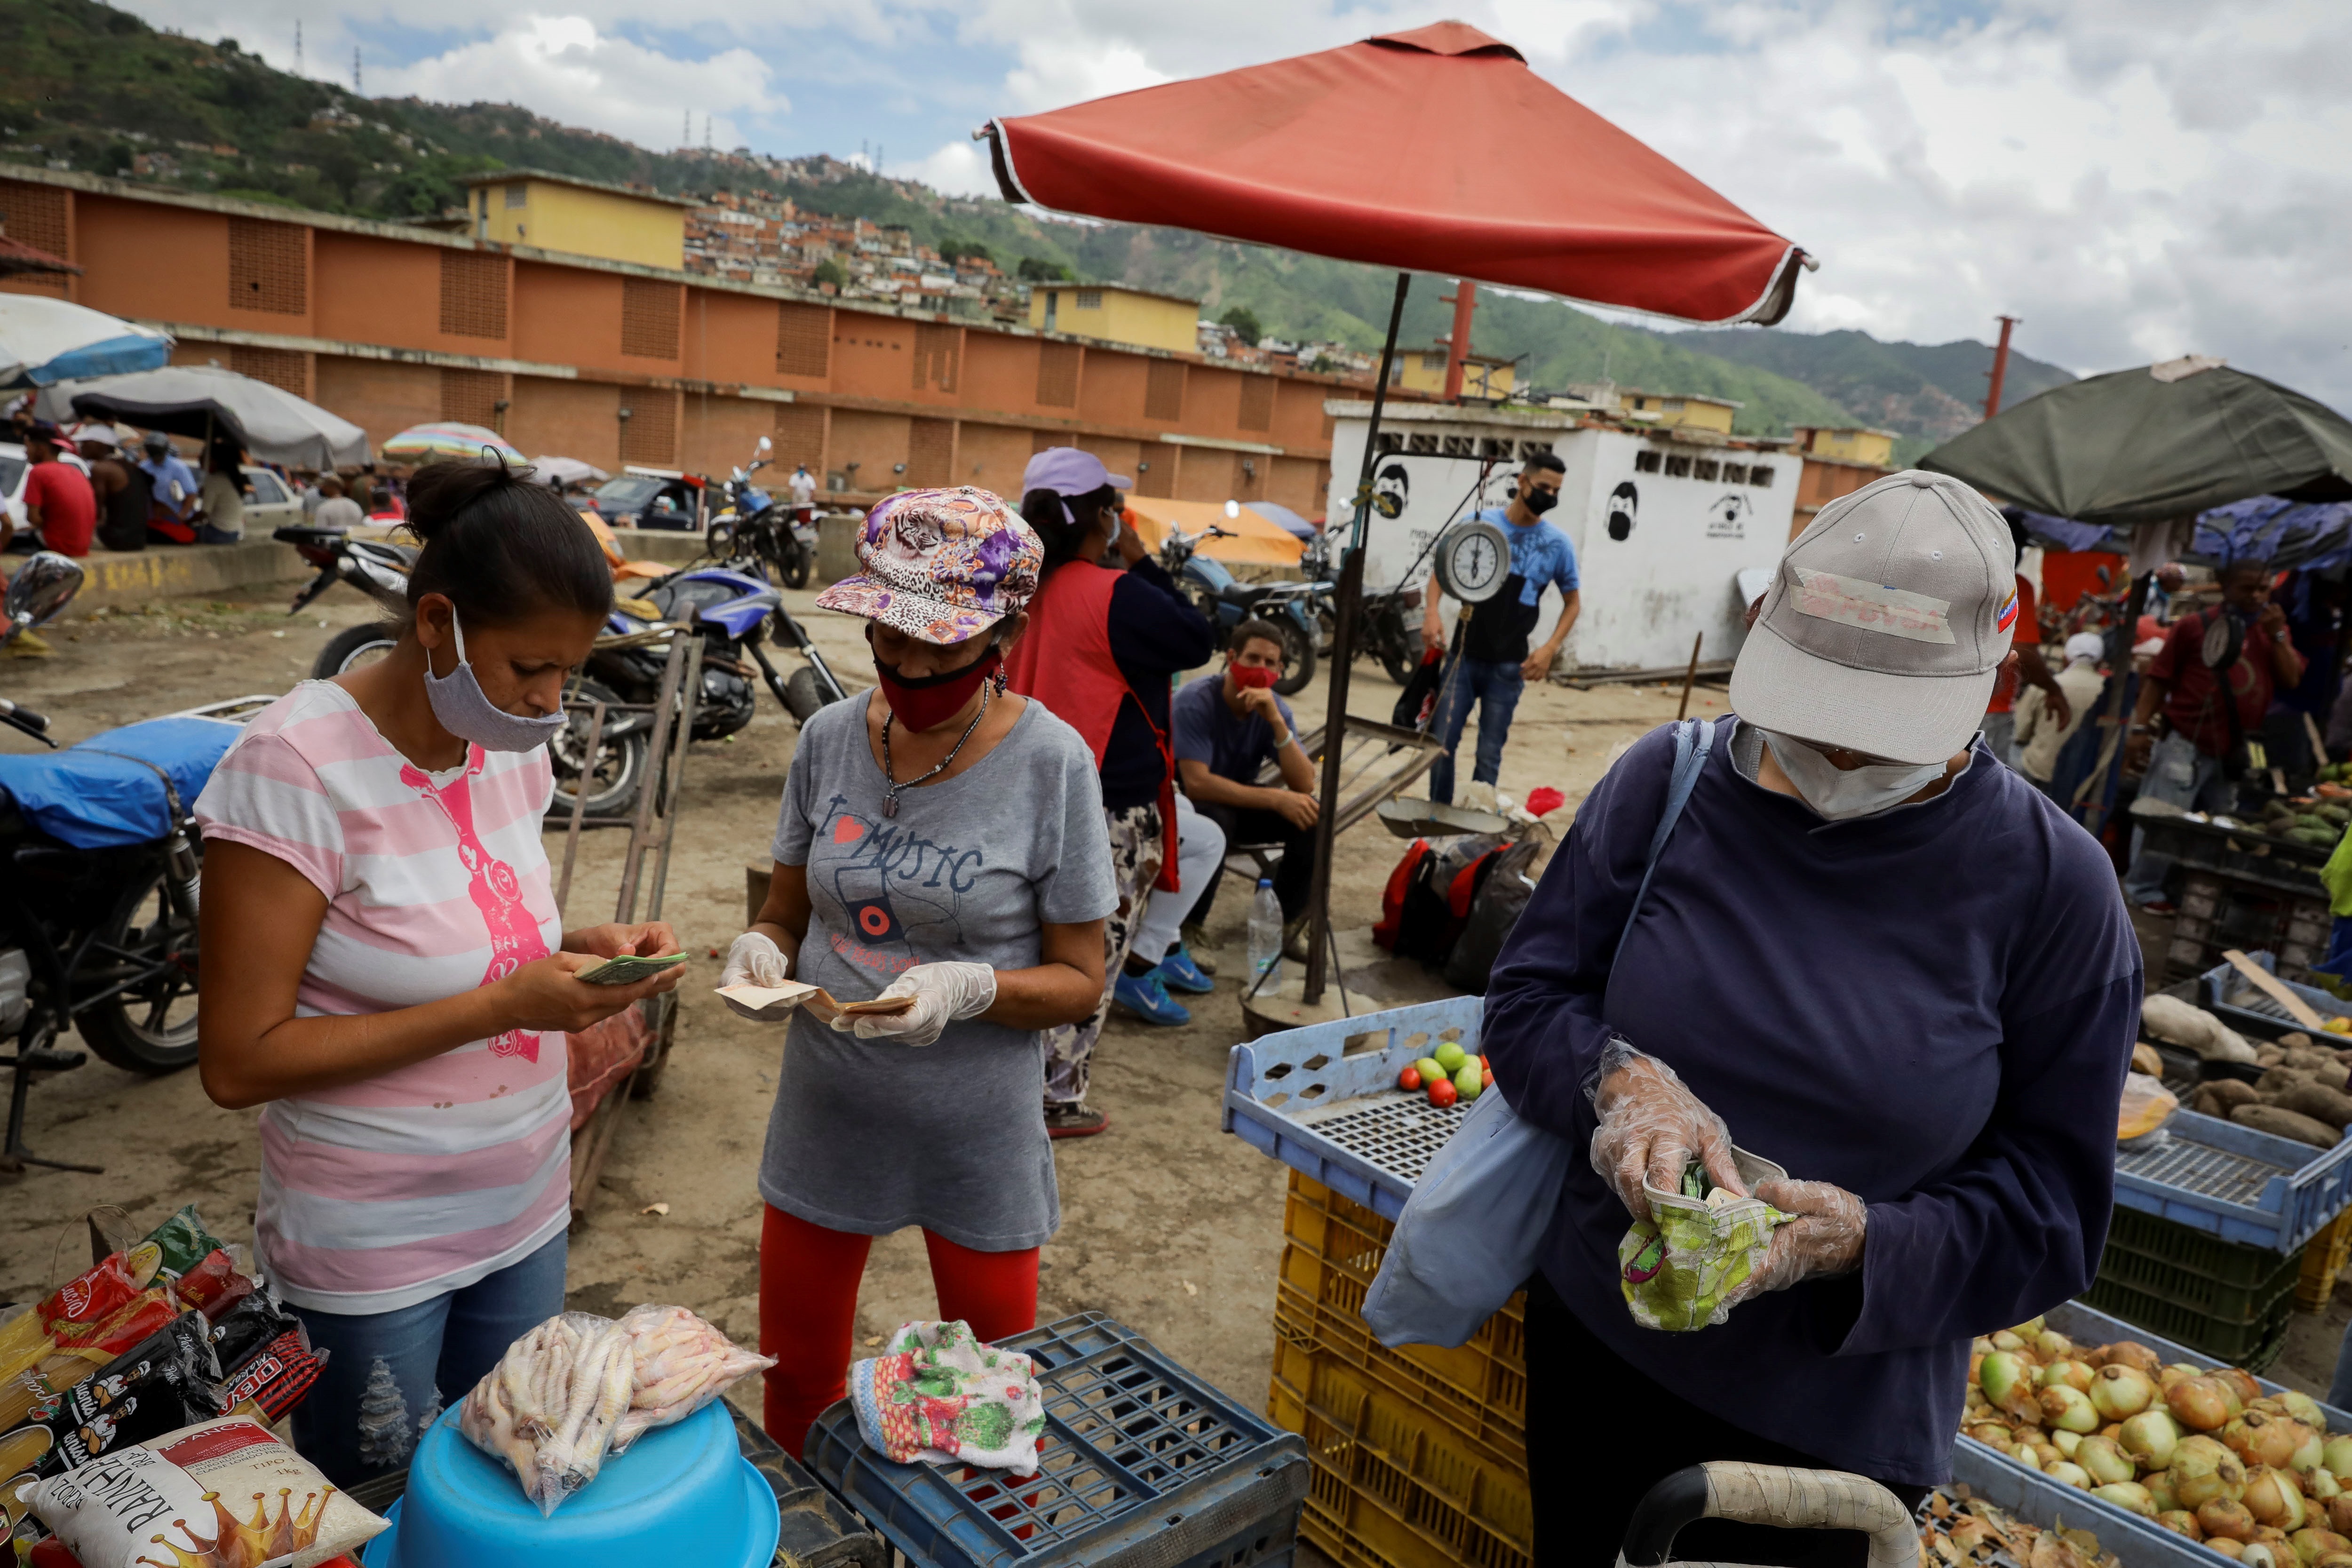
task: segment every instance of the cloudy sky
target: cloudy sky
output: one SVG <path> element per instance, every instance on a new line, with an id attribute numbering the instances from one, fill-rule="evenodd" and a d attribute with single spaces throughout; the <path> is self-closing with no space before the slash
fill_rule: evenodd
<path id="1" fill-rule="evenodd" d="M 887 168 L 951 190 L 985 188 L 968 132 L 982 120 L 1297 53 L 1455 15 L 1519 47 L 1535 68 L 1821 257 L 1790 324 L 1928 342 L 1989 337 L 1996 313 L 2021 315 L 2020 349 L 2083 373 L 2208 353 L 2352 410 L 2352 293 L 2342 281 L 2352 238 L 2352 94 L 2340 68 L 2352 54 L 2352 8 L 2336 0 L 1722 0 L 1701 5 L 1658 0 L 778 0 L 748 7 L 737 0 L 529 0 L 509 8 L 447 0 L 131 0 L 150 20 L 208 37 L 226 35 L 289 68 L 299 19 L 309 72 L 346 81 L 357 47 L 368 93 L 506 101 L 661 148 L 704 139 L 772 153 L 878 153 Z"/>

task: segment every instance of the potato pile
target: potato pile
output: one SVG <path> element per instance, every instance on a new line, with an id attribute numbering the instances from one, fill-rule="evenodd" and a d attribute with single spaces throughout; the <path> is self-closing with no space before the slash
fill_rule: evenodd
<path id="1" fill-rule="evenodd" d="M 2221 1078 L 2202 1083 L 2191 1098 L 2189 1109 L 2323 1148 L 2334 1148 L 2347 1124 L 2352 1124 L 2352 1093 L 2347 1093 L 2347 1079 L 2352 1079 L 2352 1047 L 2340 1050 L 2315 1043 L 2311 1036 L 2296 1031 L 2256 1048 L 2256 1064 L 2264 1069 L 2258 1083 Z"/>
<path id="2" fill-rule="evenodd" d="M 2095 1348 L 2079 1347 L 2038 1320 L 1974 1342 L 1962 1432 L 1970 1438 L 2254 1568 L 2352 1568 L 2352 1496 L 2337 1477 L 2352 1478 L 2352 1434 L 2330 1436 L 2319 1405 L 2297 1392 L 2269 1394 L 2243 1369 L 2160 1364 L 2150 1349 L 2129 1340 Z"/>

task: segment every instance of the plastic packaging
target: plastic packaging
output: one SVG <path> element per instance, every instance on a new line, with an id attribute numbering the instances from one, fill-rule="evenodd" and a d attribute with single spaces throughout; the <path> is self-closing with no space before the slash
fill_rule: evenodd
<path id="1" fill-rule="evenodd" d="M 1273 993 L 1282 985 L 1283 919 L 1280 905 L 1274 892 L 1271 879 L 1261 879 L 1247 917 L 1246 936 L 1251 990 L 1260 994 Z"/>
<path id="2" fill-rule="evenodd" d="M 119 1451 L 88 1467 L 44 1481 L 31 1493 L 30 1509 L 86 1568 L 133 1568 L 153 1563 L 311 1568 L 357 1548 L 388 1527 L 385 1521 L 330 1484 L 314 1467 L 251 1420 L 235 1417 L 194 1424 Z"/>
<path id="3" fill-rule="evenodd" d="M 1736 1293 L 1764 1263 L 1776 1227 L 1790 1218 L 1769 1204 L 1710 1182 L 1702 1164 L 1692 1161 L 1672 1191 L 1645 1184 L 1650 1218 L 1635 1220 L 1620 1244 L 1621 1288 L 1631 1316 L 1644 1328 L 1685 1332 L 1726 1321 Z M 1758 1183 L 1785 1178 L 1779 1167 L 1740 1151 L 1733 1151 L 1739 1174 L 1751 1192 Z"/>
<path id="4" fill-rule="evenodd" d="M 674 1306 L 639 1305 L 622 1317 L 618 1326 L 630 1336 L 633 1353 L 633 1381 L 629 1407 L 614 1427 L 609 1452 L 621 1453 L 645 1431 L 685 1419 L 721 1395 L 740 1379 L 774 1365 L 776 1360 L 739 1348 L 718 1329 L 688 1310 Z"/>
<path id="5" fill-rule="evenodd" d="M 543 1515 L 551 1515 L 570 1495 L 592 1482 L 599 1471 L 614 1426 L 630 1407 L 635 1359 L 631 1336 L 613 1321 L 591 1314 L 568 1312 L 545 1321 L 512 1344 L 499 1363 L 467 1394 L 457 1419 L 459 1431 L 483 1451 L 505 1461 Z"/>
<path id="6" fill-rule="evenodd" d="M 2141 1138 L 2159 1131 L 2179 1107 L 2178 1098 L 2164 1087 L 2158 1079 L 2137 1071 L 2127 1074 L 2119 1106 L 2117 1134 L 2118 1142 Z"/>
<path id="7" fill-rule="evenodd" d="M 184 1205 L 129 1250 L 128 1262 L 133 1278 L 144 1288 L 158 1281 L 174 1284 L 212 1254 L 225 1251 L 226 1246 L 205 1230 L 194 1205 Z"/>
<path id="8" fill-rule="evenodd" d="M 38 1477 L 86 1465 L 98 1457 L 224 1415 L 226 1407 L 216 1387 L 223 1373 L 208 1342 L 202 1314 L 191 1312 L 175 1319 L 141 1343 L 67 1390 L 8 1438 L 39 1429 L 51 1440 L 26 1467 Z"/>

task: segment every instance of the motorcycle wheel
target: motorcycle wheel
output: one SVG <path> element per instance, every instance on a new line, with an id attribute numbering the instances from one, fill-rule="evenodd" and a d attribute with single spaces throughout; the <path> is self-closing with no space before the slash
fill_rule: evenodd
<path id="1" fill-rule="evenodd" d="M 142 967 L 170 954 L 184 958 L 158 974 L 80 1013 L 75 1022 L 83 1039 L 100 1058 L 120 1068 L 149 1075 L 167 1074 L 193 1064 L 197 1057 L 196 929 L 174 916 L 164 892 L 163 868 L 150 867 L 120 901 L 97 937 L 97 951 L 115 952 L 127 967 Z M 94 974 L 77 974 L 77 984 L 100 989 L 113 982 L 102 968 Z"/>
<path id="2" fill-rule="evenodd" d="M 786 679 L 784 685 L 786 706 L 797 722 L 803 725 L 827 702 L 814 667 L 803 664 Z"/>
<path id="3" fill-rule="evenodd" d="M 812 552 L 795 542 L 794 546 L 787 551 L 779 569 L 779 574 L 784 586 L 794 589 L 805 588 L 811 575 L 813 563 Z"/>
<path id="4" fill-rule="evenodd" d="M 579 782 L 584 770 L 587 776 L 585 813 L 591 816 L 619 815 L 630 810 L 646 774 L 647 740 L 642 730 L 615 738 L 601 738 L 597 752 L 583 771 L 582 754 L 587 736 L 588 716 L 573 715 L 572 722 L 548 743 L 555 781 L 548 815 L 551 819 L 568 818 L 582 791 Z M 582 680 L 576 694 L 585 700 L 618 703 L 620 696 L 598 682 Z"/>
<path id="5" fill-rule="evenodd" d="M 1294 695 L 1311 682 L 1316 672 L 1317 650 L 1312 637 L 1292 619 L 1286 617 L 1276 623 L 1282 632 L 1286 661 L 1286 674 L 1276 681 L 1275 690 L 1283 696 Z"/>
<path id="6" fill-rule="evenodd" d="M 311 672 L 312 679 L 328 679 L 375 662 L 390 654 L 396 644 L 401 628 L 392 623 L 378 623 L 349 627 L 331 637 L 315 658 Z"/>

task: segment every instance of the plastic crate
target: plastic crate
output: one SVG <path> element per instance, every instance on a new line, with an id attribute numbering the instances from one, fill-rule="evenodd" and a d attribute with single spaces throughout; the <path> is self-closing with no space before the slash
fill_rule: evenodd
<path id="1" fill-rule="evenodd" d="M 2352 1263 L 2352 1210 L 2347 1210 L 2305 1247 L 2295 1288 L 2296 1304 L 2299 1310 L 2314 1312 L 2324 1311 L 2331 1302 L 2338 1279 L 2347 1263 Z"/>
<path id="2" fill-rule="evenodd" d="M 821 1414 L 807 1439 L 808 1466 L 918 1568 L 1005 1568 L 1085 1563 L 1093 1568 L 1278 1568 L 1290 1563 L 1309 1472 L 1303 1444 L 1186 1372 L 1139 1335 L 1097 1313 L 1084 1313 L 1002 1342 L 1034 1357 L 1043 1386 L 1046 1425 L 1038 1475 L 1027 1479 L 967 1467 L 894 1464 L 865 1445 L 847 1401 Z"/>
<path id="3" fill-rule="evenodd" d="M 1286 1206 L 1286 1240 L 1276 1299 L 1276 1319 L 1420 1405 L 1470 1438 L 1524 1463 L 1527 1398 L 1523 1295 L 1516 1295 L 1460 1347 L 1408 1344 L 1391 1349 L 1380 1343 L 1360 1316 L 1364 1296 L 1385 1252 L 1391 1223 L 1294 1171 Z"/>
<path id="4" fill-rule="evenodd" d="M 2258 1131 L 2250 1127 L 2183 1110 L 2165 1124 L 2168 1137 L 2156 1147 L 2116 1154 L 2115 1204 L 2231 1241 L 2286 1253 L 2296 1252 L 2352 1203 L 2352 1141 L 2326 1151 Z"/>
<path id="5" fill-rule="evenodd" d="M 2314 879 L 2307 890 L 2291 890 L 2275 883 L 2204 868 L 2188 868 L 2179 897 L 2178 911 L 2166 952 L 2166 978 L 2175 979 L 2204 973 L 2228 950 L 2270 949 L 2277 952 L 2280 973 L 2291 979 L 2300 977 L 2327 952 L 2332 926 L 2328 897 Z"/>
<path id="6" fill-rule="evenodd" d="M 2293 1292 L 2304 1264 L 2300 1255 L 2221 1241 L 2209 1235 L 2129 1209 L 2114 1212 L 2097 1278 L 2158 1299 L 2216 1322 L 2242 1325 L 2269 1320 L 2282 1298 Z"/>
<path id="7" fill-rule="evenodd" d="M 1532 1510 L 1526 1464 L 1470 1442 L 1441 1419 L 1277 1318 L 1276 1368 L 1267 1405 L 1275 1421 L 1304 1436 L 1313 1476 L 1300 1530 L 1309 1542 L 1345 1568 L 1532 1568 Z"/>
<path id="8" fill-rule="evenodd" d="M 2263 1039 L 2274 1039 L 2289 1032 L 2309 1032 L 2275 1000 L 2260 991 L 2226 960 L 2201 973 L 2197 980 L 2202 1005 L 2238 1032 Z M 2324 1019 L 2352 1016 L 2352 1005 L 2316 987 L 2288 978 L 2284 985 Z M 2270 951 L 2247 952 L 2247 957 L 2263 970 L 2277 974 L 2277 960 Z M 2316 1043 L 2336 1048 L 2352 1045 L 2352 1037 L 2336 1042 L 2321 1037 Z"/>
<path id="9" fill-rule="evenodd" d="M 2294 1277 L 2291 1273 L 2278 1297 L 2246 1322 L 2228 1321 L 2178 1305 L 2154 1294 L 2117 1283 L 2103 1275 L 2084 1292 L 2082 1300 L 2134 1326 L 2133 1338 L 2141 1338 L 2140 1331 L 2155 1333 L 2189 1347 L 2195 1353 L 2188 1359 L 2239 1366 L 2255 1373 L 2268 1367 L 2281 1354 L 2293 1310 Z"/>
<path id="10" fill-rule="evenodd" d="M 1484 999 L 1467 995 L 1272 1033 L 1232 1047 L 1222 1119 L 1223 1129 L 1383 1218 L 1395 1219 L 1423 1171 L 1467 1114 L 1464 1106 L 1439 1110 L 1422 1098 L 1394 1092 L 1401 1070 L 1449 1037 L 1475 1055 Z"/>

